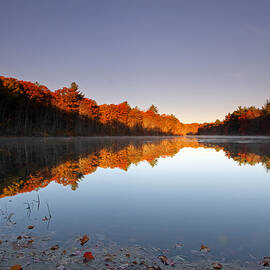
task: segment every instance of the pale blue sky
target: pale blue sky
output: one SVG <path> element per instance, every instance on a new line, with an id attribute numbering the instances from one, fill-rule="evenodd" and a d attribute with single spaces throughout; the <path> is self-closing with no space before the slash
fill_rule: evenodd
<path id="1" fill-rule="evenodd" d="M 69 85 L 72 81 L 76 81 L 87 97 L 95 99 L 99 103 L 119 103 L 126 100 L 133 106 L 137 105 L 144 110 L 153 103 L 158 106 L 161 113 L 175 114 L 182 122 L 209 121 L 224 117 L 226 113 L 232 111 L 239 105 L 246 106 L 250 105 L 261 106 L 269 96 L 270 78 L 270 0 L 228 0 L 224 1 L 208 0 L 113 0 L 88 0 L 66 1 L 1 0 L 0 33 L 0 74 L 30 81 L 38 81 L 53 90 Z"/>

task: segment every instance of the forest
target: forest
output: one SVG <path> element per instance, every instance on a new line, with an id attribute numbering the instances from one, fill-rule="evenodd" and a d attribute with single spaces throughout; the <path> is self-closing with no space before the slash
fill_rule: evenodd
<path id="1" fill-rule="evenodd" d="M 261 108 L 257 108 L 253 106 L 249 107 L 243 107 L 239 106 L 238 109 L 233 112 L 226 115 L 224 121 L 217 120 L 211 123 L 205 123 L 199 126 L 198 130 L 196 134 L 201 135 L 270 135 L 270 102 L 268 99 L 265 104 Z"/>
<path id="2" fill-rule="evenodd" d="M 232 113 L 226 114 L 224 121 L 216 120 L 215 122 L 199 124 L 199 123 L 186 124 L 182 123 L 173 115 L 159 114 L 156 106 L 152 105 L 146 110 L 142 110 L 137 107 L 131 108 L 127 101 L 117 104 L 104 104 L 98 105 L 95 100 L 85 97 L 75 82 L 71 83 L 70 87 L 64 87 L 55 91 L 51 91 L 47 87 L 36 82 L 34 83 L 0 76 L 0 136 L 96 136 L 139 135 L 184 135 L 188 134 L 195 135 L 270 135 L 270 103 L 268 99 L 261 108 L 251 107 L 240 107 Z"/>
<path id="3" fill-rule="evenodd" d="M 55 91 L 49 90 L 46 86 L 35 83 L 0 76 L 0 136 L 88 136 L 121 135 L 181 135 L 194 131 L 194 127 L 182 124 L 174 115 L 159 114 L 157 107 L 153 105 L 146 111 L 141 110 L 137 107 L 131 108 L 127 101 L 123 102 L 117 105 L 113 104 L 105 104 L 99 105 L 92 99 L 86 98 L 74 81 L 70 87 L 64 87 Z"/>

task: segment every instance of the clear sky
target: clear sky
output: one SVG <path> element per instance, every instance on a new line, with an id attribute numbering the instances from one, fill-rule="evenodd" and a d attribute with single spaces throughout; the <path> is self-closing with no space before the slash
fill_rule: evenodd
<path id="1" fill-rule="evenodd" d="M 43 1 L 31 0 L 1 0 L 0 33 L 0 74 L 43 84 L 54 90 L 67 86 L 73 81 L 77 82 L 87 97 L 94 99 L 99 103 L 118 103 L 127 100 L 131 106 L 137 105 L 142 109 L 147 109 L 153 102 L 159 109 L 160 113 L 175 114 L 183 123 L 212 121 L 224 118 L 225 114 L 234 110 L 240 105 L 245 106 L 253 105 L 261 106 L 270 95 L 270 0 L 122 0 L 47 0 Z"/>

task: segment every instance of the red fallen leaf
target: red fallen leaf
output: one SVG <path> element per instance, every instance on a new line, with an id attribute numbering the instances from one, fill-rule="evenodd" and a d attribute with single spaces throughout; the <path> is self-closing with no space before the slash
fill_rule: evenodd
<path id="1" fill-rule="evenodd" d="M 28 229 L 30 230 L 34 228 L 35 227 L 31 225 L 27 227 L 29 228 Z"/>
<path id="2" fill-rule="evenodd" d="M 270 267 L 270 257 L 264 257 L 262 263 L 261 261 L 262 266 L 266 267 Z"/>
<path id="3" fill-rule="evenodd" d="M 173 266 L 175 265 L 175 262 L 169 258 L 168 259 L 165 255 L 161 255 L 160 257 L 159 255 L 159 258 L 163 264 Z"/>
<path id="4" fill-rule="evenodd" d="M 211 251 L 211 249 L 205 245 L 201 245 L 200 250 L 201 252 L 205 252 L 206 253 Z"/>
<path id="5" fill-rule="evenodd" d="M 47 221 L 49 219 L 45 216 L 46 217 L 42 218 L 42 221 Z"/>
<path id="6" fill-rule="evenodd" d="M 168 265 L 167 261 L 168 259 L 166 256 L 162 255 L 160 256 L 159 257 L 159 258 L 163 264 Z"/>
<path id="7" fill-rule="evenodd" d="M 80 241 L 82 246 L 87 242 L 88 242 L 89 238 L 87 235 L 84 235 L 81 239 L 80 237 Z"/>
<path id="8" fill-rule="evenodd" d="M 212 263 L 211 266 L 212 264 L 213 268 L 218 270 L 222 269 L 223 266 L 219 263 Z"/>
<path id="9" fill-rule="evenodd" d="M 55 245 L 50 248 L 51 250 L 55 250 L 59 249 L 59 245 Z"/>
<path id="10" fill-rule="evenodd" d="M 84 261 L 86 262 L 90 262 L 89 261 L 94 259 L 94 255 L 93 257 L 92 252 L 85 252 L 83 256 L 84 257 Z"/>
<path id="11" fill-rule="evenodd" d="M 8 269 L 11 270 L 23 270 L 22 266 L 20 265 L 15 265 L 13 266 L 12 266 Z"/>

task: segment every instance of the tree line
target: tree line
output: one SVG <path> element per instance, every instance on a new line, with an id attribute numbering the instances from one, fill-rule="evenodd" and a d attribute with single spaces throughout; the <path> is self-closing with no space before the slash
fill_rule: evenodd
<path id="1" fill-rule="evenodd" d="M 49 90 L 46 86 L 35 83 L 0 76 L 0 135 L 23 136 L 78 136 L 113 135 L 177 135 L 184 134 L 193 130 L 184 125 L 173 115 L 159 114 L 157 107 L 153 105 L 146 111 L 141 110 L 137 107 L 131 108 L 127 101 L 118 104 L 106 104 L 98 105 L 95 100 L 85 97 L 83 93 L 79 90 L 78 85 L 74 82 L 68 87 L 64 87 L 55 91 Z"/>
<path id="2" fill-rule="evenodd" d="M 207 123 L 200 125 L 196 134 L 203 135 L 256 135 L 270 135 L 270 102 L 268 99 L 265 104 L 261 108 L 257 108 L 253 106 L 247 107 L 243 107 L 239 106 L 238 109 L 233 112 L 226 115 L 224 121 L 217 120 L 211 123 Z"/>
<path id="3" fill-rule="evenodd" d="M 117 104 L 104 104 L 98 105 L 95 100 L 85 97 L 75 82 L 71 83 L 70 87 L 64 87 L 55 91 L 51 91 L 47 87 L 36 82 L 34 83 L 0 76 L 0 136 L 78 136 L 131 135 L 184 135 L 188 134 L 207 135 L 270 135 L 270 101 L 268 100 L 261 108 L 251 107 L 240 107 L 232 113 L 226 114 L 224 121 L 216 120 L 215 122 L 200 124 L 196 123 L 190 124 L 183 124 L 173 115 L 159 114 L 156 106 L 152 105 L 146 111 L 142 110 L 137 107 L 131 108 L 127 101 Z"/>

